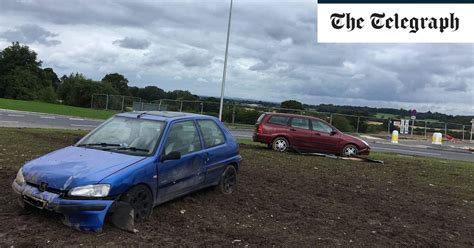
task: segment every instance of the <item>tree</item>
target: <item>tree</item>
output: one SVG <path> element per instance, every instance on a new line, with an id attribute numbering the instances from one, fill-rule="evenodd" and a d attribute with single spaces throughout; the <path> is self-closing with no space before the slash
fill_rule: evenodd
<path id="1" fill-rule="evenodd" d="M 302 103 L 298 101 L 294 100 L 286 100 L 288 101 L 283 101 L 281 104 L 281 108 L 294 109 L 299 109 L 303 110 L 304 108 Z"/>
<path id="2" fill-rule="evenodd" d="M 128 84 L 129 80 L 122 75 L 118 73 L 112 73 L 104 76 L 104 78 L 100 81 L 104 84 L 105 84 L 109 83 L 113 88 L 117 90 L 120 95 L 130 95 Z"/>
<path id="3" fill-rule="evenodd" d="M 49 80 L 51 80 L 52 86 L 56 92 L 61 82 L 57 75 L 52 68 L 46 68 L 42 70 L 44 71 L 45 77 Z"/>
<path id="4" fill-rule="evenodd" d="M 161 99 L 166 98 L 166 94 L 164 90 L 155 86 L 147 86 L 147 87 L 139 89 L 138 96 L 144 100 L 151 102 L 151 101 Z"/>
<path id="5" fill-rule="evenodd" d="M 58 91 L 58 95 L 66 104 L 71 105 L 85 107 L 90 107 L 91 102 L 91 98 L 93 94 L 118 94 L 117 90 L 110 85 L 88 79 L 84 75 L 77 73 L 68 76 L 64 76 L 60 79 L 62 80 L 61 85 Z"/>
<path id="6" fill-rule="evenodd" d="M 0 52 L 0 97 L 17 99 L 32 100 L 42 100 L 50 102 L 54 102 L 56 98 L 50 75 L 40 68 L 42 62 L 37 59 L 37 54 L 26 45 L 21 45 L 17 42 L 14 43 Z"/>

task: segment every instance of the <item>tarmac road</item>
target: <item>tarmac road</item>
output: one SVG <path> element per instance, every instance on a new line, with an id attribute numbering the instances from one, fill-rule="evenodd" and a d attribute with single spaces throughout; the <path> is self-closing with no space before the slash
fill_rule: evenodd
<path id="1" fill-rule="evenodd" d="M 0 127 L 18 127 L 41 128 L 81 129 L 84 130 L 89 130 L 94 128 L 104 121 L 98 120 L 50 114 L 27 112 L 0 109 Z M 399 140 L 400 144 L 392 144 L 383 140 L 367 140 L 370 144 L 373 151 L 377 151 L 395 153 L 405 155 L 421 156 L 474 162 L 474 153 L 465 151 L 461 149 L 456 149 L 447 145 L 439 146 L 432 146 L 428 144 L 423 144 L 419 142 L 414 142 Z M 241 130 L 231 129 L 232 134 L 237 138 L 248 139 L 252 139 L 252 130 Z"/>

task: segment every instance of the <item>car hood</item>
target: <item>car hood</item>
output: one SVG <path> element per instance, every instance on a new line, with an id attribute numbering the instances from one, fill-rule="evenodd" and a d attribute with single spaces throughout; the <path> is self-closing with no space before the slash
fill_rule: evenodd
<path id="1" fill-rule="evenodd" d="M 145 157 L 116 153 L 94 149 L 71 146 L 56 151 L 31 161 L 25 164 L 22 169 L 25 180 L 29 183 L 39 185 L 42 183 L 47 183 L 49 188 L 60 190 L 68 190 L 71 188 L 83 185 L 94 184 L 98 183 L 106 177 L 128 166 L 144 159 Z"/>

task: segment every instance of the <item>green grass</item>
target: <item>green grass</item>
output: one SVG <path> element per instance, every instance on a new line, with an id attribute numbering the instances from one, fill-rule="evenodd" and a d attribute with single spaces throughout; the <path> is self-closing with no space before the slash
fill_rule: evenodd
<path id="1" fill-rule="evenodd" d="M 5 109 L 24 111 L 44 113 L 53 114 L 73 116 L 96 119 L 107 119 L 118 112 L 112 111 L 98 110 L 71 106 L 32 101 L 28 101 L 8 99 L 0 98 L 0 108 Z"/>

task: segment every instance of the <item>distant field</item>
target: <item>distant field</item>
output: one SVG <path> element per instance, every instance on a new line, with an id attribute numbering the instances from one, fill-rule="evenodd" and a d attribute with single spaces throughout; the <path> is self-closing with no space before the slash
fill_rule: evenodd
<path id="1" fill-rule="evenodd" d="M 115 111 L 95 110 L 96 109 L 83 108 L 65 105 L 46 103 L 42 102 L 28 101 L 16 100 L 0 98 L 0 108 L 5 109 L 24 111 L 36 112 L 54 114 L 73 116 L 81 117 L 85 118 L 102 119 L 106 119 L 110 117 L 116 113 Z"/>

